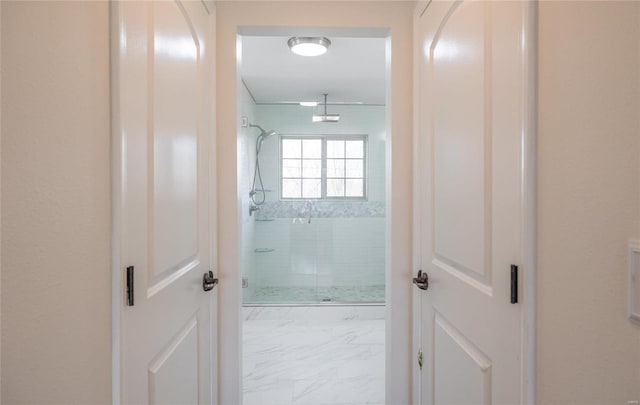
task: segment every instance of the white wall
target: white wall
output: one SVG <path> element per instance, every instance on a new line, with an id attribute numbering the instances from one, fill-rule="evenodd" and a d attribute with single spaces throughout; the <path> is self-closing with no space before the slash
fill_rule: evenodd
<path id="1" fill-rule="evenodd" d="M 239 335 L 241 327 L 241 305 L 238 239 L 240 196 L 237 181 L 237 69 L 236 40 L 239 26 L 274 26 L 385 27 L 391 31 L 390 98 L 388 124 L 391 129 L 391 143 L 387 143 L 386 152 L 393 167 L 387 167 L 386 179 L 391 179 L 392 192 L 387 199 L 387 232 L 392 243 L 387 248 L 387 300 L 395 303 L 388 312 L 391 323 L 387 329 L 387 367 L 390 377 L 386 389 L 388 402 L 401 404 L 410 403 L 409 363 L 412 359 L 408 340 L 394 331 L 408 331 L 410 316 L 410 278 L 412 273 L 411 252 L 411 154 L 412 120 L 411 113 L 412 91 L 412 19 L 413 3 L 402 1 L 348 1 L 334 2 L 314 1 L 302 2 L 224 1 L 218 3 L 217 72 L 218 94 L 218 170 L 220 174 L 218 207 L 219 227 L 224 233 L 220 239 L 219 260 L 221 284 L 225 283 L 219 294 L 225 310 L 221 315 L 221 328 L 230 332 L 221 338 L 220 368 L 223 372 L 221 384 L 221 403 L 226 404 L 238 404 L 241 393 L 239 384 L 241 351 Z"/>
<path id="2" fill-rule="evenodd" d="M 30 403 L 111 403 L 110 246 L 110 174 L 109 65 L 108 2 L 18 2 L 2 1 L 2 90 L 2 323 L 2 402 L 7 404 Z"/>
<path id="3" fill-rule="evenodd" d="M 640 2 L 539 2 L 539 66 L 538 259 L 537 402 L 541 404 L 625 404 L 631 400 L 640 400 L 640 327 L 629 322 L 626 316 L 627 290 L 626 240 L 640 235 Z"/>

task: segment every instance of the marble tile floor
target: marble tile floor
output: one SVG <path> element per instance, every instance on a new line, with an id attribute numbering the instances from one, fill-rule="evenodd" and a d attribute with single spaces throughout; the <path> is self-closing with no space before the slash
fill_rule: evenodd
<path id="1" fill-rule="evenodd" d="M 243 405 L 341 405 L 384 404 L 384 371 L 385 320 L 308 320 L 245 320 L 243 326 Z"/>

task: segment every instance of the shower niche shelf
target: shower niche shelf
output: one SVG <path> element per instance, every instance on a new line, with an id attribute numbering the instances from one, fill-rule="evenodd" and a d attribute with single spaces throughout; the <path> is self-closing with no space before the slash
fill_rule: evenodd
<path id="1" fill-rule="evenodd" d="M 253 252 L 258 253 L 267 253 L 275 251 L 275 249 L 271 248 L 257 248 L 253 250 L 255 251 Z"/>
<path id="2" fill-rule="evenodd" d="M 256 218 L 255 221 L 258 222 L 271 222 L 275 220 L 272 218 Z"/>

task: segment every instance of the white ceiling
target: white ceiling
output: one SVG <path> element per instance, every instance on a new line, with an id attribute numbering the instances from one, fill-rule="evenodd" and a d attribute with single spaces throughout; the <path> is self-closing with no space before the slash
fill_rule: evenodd
<path id="1" fill-rule="evenodd" d="M 257 103 L 281 103 L 305 101 L 322 101 L 324 93 L 328 93 L 328 103 L 352 103 L 385 104 L 385 38 L 356 38 L 330 37 L 331 45 L 326 54 L 314 57 L 305 57 L 292 54 L 287 44 L 288 36 L 242 36 L 242 48 L 241 77 Z"/>

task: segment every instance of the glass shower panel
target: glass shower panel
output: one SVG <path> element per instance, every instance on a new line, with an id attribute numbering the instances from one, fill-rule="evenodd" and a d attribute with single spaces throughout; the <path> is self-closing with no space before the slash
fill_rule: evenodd
<path id="1" fill-rule="evenodd" d="M 317 217 L 331 204 L 312 203 L 300 200 L 294 204 L 295 218 L 256 219 L 256 242 L 253 263 L 255 270 L 252 295 L 245 297 L 245 304 L 306 304 L 329 303 L 384 303 L 384 217 Z M 309 223 L 309 208 L 312 215 Z"/>
<path id="2" fill-rule="evenodd" d="M 384 140 L 357 134 L 352 138 L 342 135 L 281 135 L 276 141 L 265 142 L 261 156 L 265 167 L 262 174 L 268 189 L 265 204 L 250 217 L 247 234 L 252 238 L 246 247 L 250 249 L 250 257 L 242 260 L 249 286 L 243 292 L 244 305 L 380 304 L 385 302 L 385 273 Z"/>

